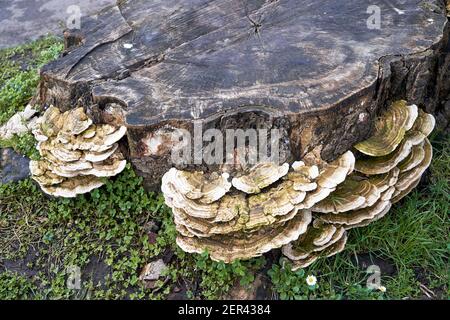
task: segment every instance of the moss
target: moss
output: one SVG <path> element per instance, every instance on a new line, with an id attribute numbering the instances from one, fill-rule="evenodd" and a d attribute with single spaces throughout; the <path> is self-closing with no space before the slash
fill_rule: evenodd
<path id="1" fill-rule="evenodd" d="M 29 44 L 9 49 L 0 50 L 0 125 L 4 123 L 15 113 L 23 110 L 26 104 L 35 93 L 39 79 L 39 68 L 50 61 L 56 59 L 63 50 L 63 45 L 60 39 L 53 37 L 46 37 Z"/>
<path id="2" fill-rule="evenodd" d="M 36 147 L 37 142 L 33 135 L 29 132 L 19 135 L 14 135 L 11 139 L 5 140 L 0 140 L 0 148 L 12 148 L 20 154 L 24 155 L 33 160 L 38 160 L 40 157 L 39 153 Z"/>

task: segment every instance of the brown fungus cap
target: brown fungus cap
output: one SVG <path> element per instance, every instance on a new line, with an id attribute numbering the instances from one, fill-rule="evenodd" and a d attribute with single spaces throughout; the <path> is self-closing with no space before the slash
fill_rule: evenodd
<path id="1" fill-rule="evenodd" d="M 322 214 L 318 215 L 318 219 L 326 223 L 330 223 L 338 225 L 342 225 L 347 229 L 355 227 L 362 223 L 368 223 L 376 220 L 381 216 L 382 216 L 390 209 L 391 205 L 390 201 L 395 191 L 395 186 L 388 186 L 394 183 L 392 179 L 383 179 L 384 183 L 387 188 L 382 187 L 380 182 L 380 189 L 384 190 L 379 196 L 376 202 L 373 203 L 369 206 L 355 210 L 335 214 L 335 213 Z"/>
<path id="2" fill-rule="evenodd" d="M 92 121 L 85 113 L 83 108 L 77 108 L 67 112 L 65 115 L 65 120 L 61 129 L 63 133 L 71 135 L 78 135 L 85 131 L 92 125 Z"/>
<path id="3" fill-rule="evenodd" d="M 104 181 L 97 177 L 93 176 L 81 176 L 67 179 L 60 183 L 60 184 L 48 186 L 41 186 L 42 190 L 46 193 L 50 195 L 58 197 L 71 198 L 78 196 L 76 195 L 87 193 L 97 188 L 101 187 L 104 183 Z"/>
<path id="4" fill-rule="evenodd" d="M 416 167 L 424 160 L 425 156 L 425 141 L 423 141 L 423 142 L 413 147 L 409 155 L 401 162 L 397 165 L 397 168 L 402 172 L 408 171 Z"/>
<path id="5" fill-rule="evenodd" d="M 205 174 L 202 172 L 193 172 L 183 171 L 173 168 L 165 175 L 169 175 L 170 183 L 172 183 L 178 191 L 188 199 L 197 200 L 201 203 L 205 204 L 209 204 L 223 197 L 231 188 L 231 183 L 228 181 L 229 177 L 228 173 L 224 173 L 220 175 L 216 173 L 209 174 Z"/>
<path id="6" fill-rule="evenodd" d="M 395 190 L 391 200 L 392 204 L 394 204 L 398 202 L 404 198 L 406 196 L 414 189 L 419 185 L 421 179 L 420 178 L 415 181 L 411 181 L 407 187 L 403 190 Z"/>
<path id="7" fill-rule="evenodd" d="M 355 164 L 355 170 L 364 174 L 369 175 L 375 175 L 387 173 L 394 169 L 399 163 L 408 157 L 414 147 L 413 140 L 406 136 L 405 140 L 403 140 L 398 148 L 394 151 L 386 156 L 374 157 L 365 156 L 357 160 Z"/>
<path id="8" fill-rule="evenodd" d="M 293 189 L 297 191 L 302 191 L 307 192 L 315 190 L 317 188 L 317 184 L 314 180 L 319 176 L 319 171 L 318 167 L 314 165 L 312 166 L 306 166 L 304 162 L 299 161 L 292 163 L 293 172 L 288 173 L 287 179 L 293 182 Z"/>
<path id="9" fill-rule="evenodd" d="M 78 194 L 86 193 L 105 184 L 101 178 L 114 176 L 124 170 L 126 162 L 118 149 L 117 141 L 123 137 L 126 131 L 125 127 L 116 127 L 108 125 L 94 125 L 81 107 L 61 113 L 58 108 L 51 106 L 44 113 L 42 117 L 37 120 L 38 125 L 33 132 L 39 142 L 37 146 L 41 159 L 30 164 L 32 178 L 40 185 L 44 192 L 54 196 L 67 197 L 74 197 Z M 46 174 L 41 176 L 36 168 L 45 168 Z"/>
<path id="10" fill-rule="evenodd" d="M 246 234 L 241 232 L 236 234 L 215 236 L 207 238 L 187 237 L 180 235 L 177 238 L 177 243 L 180 248 L 189 253 L 199 253 L 208 252 L 212 260 L 229 263 L 237 259 L 248 259 L 259 256 L 273 249 L 278 248 L 288 243 L 297 239 L 302 233 L 306 232 L 308 226 L 311 221 L 311 213 L 305 210 L 286 223 L 277 227 L 271 226 L 260 229 L 258 232 Z"/>
<path id="11" fill-rule="evenodd" d="M 415 122 L 406 133 L 398 148 L 394 151 L 386 155 L 382 156 L 372 157 L 366 156 L 356 161 L 355 168 L 356 171 L 369 175 L 387 173 L 406 159 L 418 161 L 418 157 L 421 153 L 420 146 L 432 131 L 435 125 L 435 120 L 433 116 L 424 112 L 420 109 L 413 114 L 417 114 Z M 411 153 L 416 153 L 415 155 L 411 155 Z"/>
<path id="12" fill-rule="evenodd" d="M 395 186 L 397 190 L 403 191 L 407 189 L 412 183 L 420 178 L 429 166 L 431 163 L 433 151 L 430 143 L 427 138 L 424 142 L 424 151 L 425 155 L 422 161 L 417 165 L 413 168 L 408 168 L 408 170 L 402 171 L 400 172 L 398 180 Z"/>
<path id="13" fill-rule="evenodd" d="M 339 213 L 364 208 L 373 205 L 381 196 L 380 192 L 376 186 L 371 183 L 368 179 L 359 180 L 354 177 L 348 177 L 343 183 L 339 185 L 335 191 L 331 193 L 328 197 L 313 206 L 312 210 L 315 212 L 328 213 Z"/>
<path id="14" fill-rule="evenodd" d="M 346 231 L 343 227 L 325 223 L 319 220 L 314 220 L 308 229 L 306 233 L 302 234 L 299 239 L 283 246 L 282 251 L 285 256 L 294 261 L 304 259 L 316 252 L 322 251 L 340 240 Z"/>
<path id="15" fill-rule="evenodd" d="M 370 156 L 386 156 L 395 150 L 402 141 L 407 130 L 411 128 L 415 120 L 413 116 L 417 116 L 417 106 L 407 106 L 406 101 L 397 101 L 390 106 L 376 121 L 374 134 L 368 139 L 355 145 L 355 148 L 359 151 Z"/>
<path id="16" fill-rule="evenodd" d="M 347 232 L 341 227 L 334 227 L 334 233 L 329 237 L 328 237 L 329 241 L 319 246 L 314 245 L 314 240 L 322 236 L 324 231 L 320 232 L 317 232 L 317 228 L 310 227 L 307 234 L 302 235 L 298 240 L 288 245 L 283 246 L 282 252 L 292 263 L 292 271 L 307 267 L 316 261 L 321 258 L 330 257 L 344 250 L 347 239 Z M 330 227 L 322 228 L 327 235 L 330 234 L 329 230 L 333 230 Z"/>
<path id="17" fill-rule="evenodd" d="M 269 186 L 277 181 L 287 174 L 289 170 L 289 164 L 286 163 L 280 166 L 274 163 L 262 163 L 256 165 L 243 175 L 232 179 L 232 183 L 235 188 L 248 194 L 253 194 L 261 192 L 261 190 Z"/>
<path id="18" fill-rule="evenodd" d="M 305 199 L 299 206 L 301 208 L 308 209 L 313 207 L 317 203 L 325 199 L 334 191 L 338 185 L 345 181 L 346 177 L 352 172 L 354 168 L 355 158 L 352 152 L 348 151 L 341 156 L 339 158 L 328 164 L 323 165 L 319 172 L 318 178 L 314 180 L 317 185 L 317 189 L 307 193 Z"/>
<path id="19" fill-rule="evenodd" d="M 390 206 L 390 200 L 385 201 L 381 201 L 376 202 L 373 206 L 362 209 L 336 214 L 328 214 L 320 215 L 319 219 L 327 223 L 331 223 L 339 225 L 343 225 L 347 228 L 353 226 L 366 220 L 371 220 L 379 214 L 389 206 Z"/>
<path id="20" fill-rule="evenodd" d="M 345 226 L 346 230 L 353 229 L 351 228 L 363 227 L 367 226 L 372 223 L 380 219 L 386 215 L 390 210 L 392 205 L 392 203 L 388 201 L 387 203 L 386 201 L 386 206 L 376 214 L 373 216 L 367 219 L 361 221 L 361 222 Z"/>
<path id="21" fill-rule="evenodd" d="M 398 168 L 394 167 L 393 169 L 386 173 L 377 175 L 370 176 L 369 179 L 370 183 L 371 183 L 376 186 L 381 193 L 385 192 L 387 190 L 395 185 L 398 180 L 398 178 L 400 171 Z"/>

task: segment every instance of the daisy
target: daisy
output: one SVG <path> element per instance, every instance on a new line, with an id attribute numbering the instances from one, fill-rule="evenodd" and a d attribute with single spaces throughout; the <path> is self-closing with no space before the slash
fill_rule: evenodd
<path id="1" fill-rule="evenodd" d="M 311 275 L 309 275 L 306 279 L 306 284 L 307 282 L 308 286 L 315 286 L 317 282 L 317 278 L 315 276 Z"/>

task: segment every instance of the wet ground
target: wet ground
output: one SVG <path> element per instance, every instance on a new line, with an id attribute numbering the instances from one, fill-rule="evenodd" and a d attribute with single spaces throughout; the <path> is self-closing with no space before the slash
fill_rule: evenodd
<path id="1" fill-rule="evenodd" d="M 29 175 L 29 160 L 21 155 L 20 155 L 10 148 L 0 149 L 0 183 L 2 184 L 10 182 L 17 181 L 27 178 Z"/>
<path id="2" fill-rule="evenodd" d="M 80 22 L 82 23 L 84 17 L 93 14 L 105 7 L 115 4 L 116 0 L 0 0 L 0 49 L 14 46 L 22 44 L 48 34 L 62 35 L 62 31 L 69 27 L 77 27 L 77 17 L 81 17 Z"/>

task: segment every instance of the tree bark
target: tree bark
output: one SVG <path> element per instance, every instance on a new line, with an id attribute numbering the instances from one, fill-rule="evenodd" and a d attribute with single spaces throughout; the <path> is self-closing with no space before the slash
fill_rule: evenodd
<path id="1" fill-rule="evenodd" d="M 158 187 L 161 176 L 171 167 L 170 152 L 173 145 L 168 144 L 155 148 L 149 144 L 158 135 L 163 135 L 174 128 L 184 128 L 193 132 L 194 121 L 201 122 L 204 129 L 215 128 L 223 131 L 228 128 L 279 128 L 282 133 L 281 145 L 283 161 L 299 160 L 310 152 L 319 153 L 323 160 L 330 161 L 370 135 L 374 118 L 388 104 L 401 98 L 419 106 L 436 115 L 442 127 L 448 124 L 444 103 L 450 91 L 448 30 L 445 3 L 440 0 L 374 0 L 370 2 L 359 0 L 170 0 L 158 1 L 124 0 L 84 22 L 75 36 L 68 31 L 66 37 L 78 46 L 68 47 L 66 55 L 42 68 L 39 97 L 41 104 L 52 104 L 64 110 L 82 105 L 99 121 L 121 123 L 128 127 L 129 159 L 151 189 Z M 208 170 L 218 169 L 203 163 L 189 168 Z"/>

